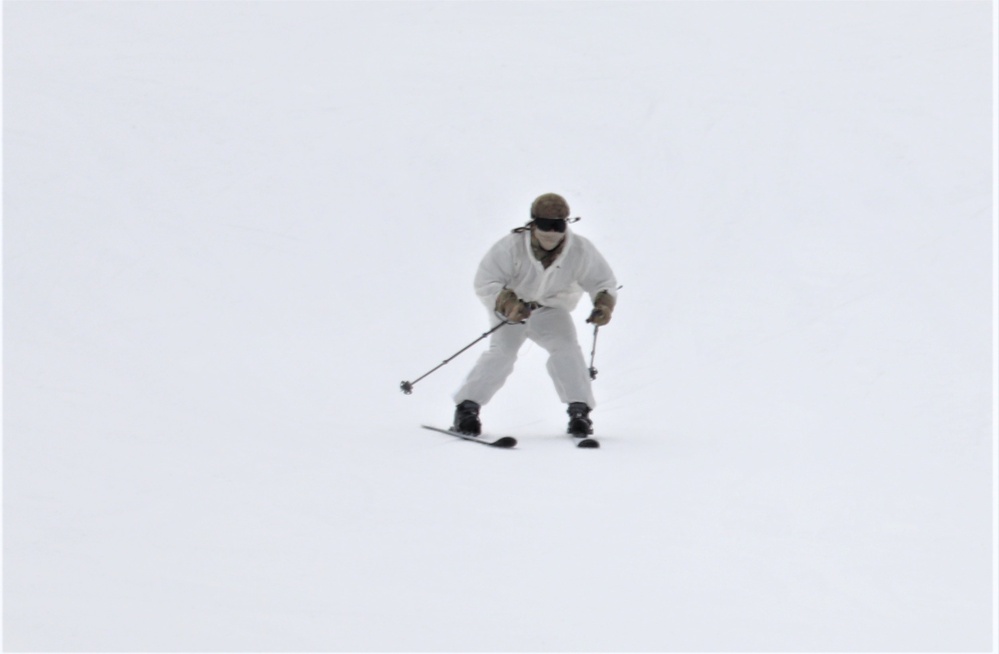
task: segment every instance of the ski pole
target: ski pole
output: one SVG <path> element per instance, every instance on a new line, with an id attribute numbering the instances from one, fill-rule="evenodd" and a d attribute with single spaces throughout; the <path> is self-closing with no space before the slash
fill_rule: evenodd
<path id="1" fill-rule="evenodd" d="M 591 380 L 595 380 L 598 372 L 594 365 L 596 345 L 599 325 L 594 325 L 593 340 L 593 344 L 591 352 L 591 358 L 589 372 Z M 617 290 L 623 289 L 623 285 L 618 285 Z"/>
<path id="2" fill-rule="evenodd" d="M 432 369 L 412 382 L 408 381 L 401 382 L 400 387 L 404 394 L 412 394 L 414 385 L 437 370 L 445 365 L 480 341 L 484 339 L 505 325 L 510 324 L 518 324 L 508 322 L 504 320 L 488 331 L 484 333 L 478 338 Z"/>
<path id="3" fill-rule="evenodd" d="M 599 327 L 598 325 L 594 325 L 593 342 L 591 353 L 591 359 L 590 363 L 589 372 L 591 380 L 595 380 L 598 372 L 594 365 L 595 354 L 598 331 Z"/>

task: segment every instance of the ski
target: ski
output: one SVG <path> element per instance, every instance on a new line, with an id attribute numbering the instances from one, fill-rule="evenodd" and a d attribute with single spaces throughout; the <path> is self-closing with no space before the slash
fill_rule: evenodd
<path id="1" fill-rule="evenodd" d="M 598 440 L 592 437 L 581 437 L 573 435 L 570 435 L 578 448 L 593 449 L 599 448 L 600 444 Z"/>
<path id="2" fill-rule="evenodd" d="M 479 443 L 485 445 L 501 448 L 511 448 L 517 445 L 516 439 L 510 436 L 504 436 L 496 438 L 475 436 L 451 430 L 428 425 L 421 425 L 422 428 L 454 436 L 465 440 Z"/>

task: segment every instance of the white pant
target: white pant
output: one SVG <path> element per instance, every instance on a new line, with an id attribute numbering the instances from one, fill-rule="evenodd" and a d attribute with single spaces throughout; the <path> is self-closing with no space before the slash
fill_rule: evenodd
<path id="1" fill-rule="evenodd" d="M 481 405 L 488 403 L 512 372 L 519 350 L 528 337 L 549 352 L 547 369 L 555 385 L 559 397 L 563 403 L 584 402 L 591 408 L 595 407 L 589 374 L 570 313 L 560 308 L 541 307 L 533 312 L 525 324 L 511 324 L 501 327 L 491 335 L 488 348 L 480 357 L 461 387 L 454 395 L 456 403 L 471 400 Z M 491 313 L 494 328 L 500 320 Z"/>

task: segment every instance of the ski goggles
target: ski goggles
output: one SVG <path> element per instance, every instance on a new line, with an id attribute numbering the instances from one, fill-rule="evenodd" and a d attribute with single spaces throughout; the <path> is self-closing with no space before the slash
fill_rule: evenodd
<path id="1" fill-rule="evenodd" d="M 567 221 L 563 219 L 534 218 L 533 223 L 539 230 L 549 232 L 565 232 L 567 223 Z"/>

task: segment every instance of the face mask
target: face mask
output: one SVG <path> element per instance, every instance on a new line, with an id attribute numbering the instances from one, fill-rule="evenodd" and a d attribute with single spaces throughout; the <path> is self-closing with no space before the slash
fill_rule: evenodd
<path id="1" fill-rule="evenodd" d="M 534 235 L 543 249 L 547 251 L 554 250 L 561 243 L 565 236 L 565 233 L 554 231 L 544 231 L 537 229 L 534 230 Z"/>

